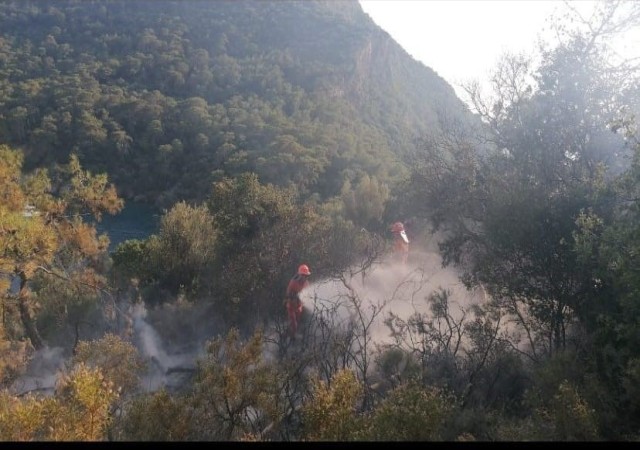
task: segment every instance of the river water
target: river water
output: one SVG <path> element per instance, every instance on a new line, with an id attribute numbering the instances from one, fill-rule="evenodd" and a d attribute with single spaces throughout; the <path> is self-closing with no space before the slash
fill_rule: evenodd
<path id="1" fill-rule="evenodd" d="M 110 241 L 109 252 L 114 251 L 117 245 L 127 240 L 136 239 L 142 240 L 157 232 L 160 218 L 162 213 L 152 206 L 147 204 L 141 203 L 127 202 L 121 212 L 115 215 L 103 214 L 102 221 L 96 225 L 99 234 L 106 233 L 109 237 Z"/>

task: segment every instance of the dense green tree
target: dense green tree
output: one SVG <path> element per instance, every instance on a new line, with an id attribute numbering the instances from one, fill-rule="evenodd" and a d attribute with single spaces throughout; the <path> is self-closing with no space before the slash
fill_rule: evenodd
<path id="1" fill-rule="evenodd" d="M 119 244 L 115 250 L 111 253 L 111 257 L 113 264 L 111 273 L 113 284 L 118 287 L 127 286 L 133 279 L 135 284 L 149 284 L 153 283 L 154 277 L 154 271 L 151 265 L 151 255 L 149 249 L 150 239 L 144 240 L 132 239 Z"/>
<path id="2" fill-rule="evenodd" d="M 592 268 L 599 291 L 590 301 L 590 327 L 593 331 L 593 346 L 597 371 L 605 382 L 610 396 L 606 404 L 619 412 L 623 410 L 634 410 L 633 389 L 629 389 L 633 382 L 637 357 L 638 305 L 637 301 L 638 279 L 635 268 L 635 250 L 638 246 L 637 218 L 637 144 L 631 135 L 635 151 L 631 166 L 617 181 L 616 188 L 618 194 L 613 222 L 608 222 L 592 212 L 584 213 L 577 221 L 579 228 L 575 233 L 576 251 L 584 265 Z M 610 412 L 607 418 L 600 416 L 601 422 L 600 427 L 605 433 L 613 427 L 628 428 L 632 430 L 638 419 L 637 414 L 626 415 L 627 421 L 616 419 L 617 415 Z M 595 400 L 589 399 L 592 404 L 597 405 Z M 626 381 L 620 384 L 621 379 Z"/>
<path id="3" fill-rule="evenodd" d="M 213 217 L 205 206 L 193 207 L 180 201 L 162 215 L 159 232 L 144 240 L 129 240 L 119 245 L 113 253 L 113 278 L 117 285 L 124 287 L 133 284 L 144 289 L 143 297 L 157 303 L 183 295 L 189 299 L 193 299 L 204 293 L 211 285 L 212 269 L 217 253 L 217 243 L 218 233 Z"/>
<path id="4" fill-rule="evenodd" d="M 446 425 L 455 409 L 455 401 L 437 389 L 426 389 L 415 383 L 408 383 L 394 389 L 373 412 L 367 431 L 365 435 L 366 439 L 388 441 L 442 441 Z"/>
<path id="5" fill-rule="evenodd" d="M 413 137 L 436 126 L 434 110 L 447 107 L 457 115 L 467 114 L 451 87 L 431 71 L 412 59 L 367 17 L 355 0 L 334 5 L 324 2 L 289 2 L 286 8 L 274 1 L 257 4 L 247 1 L 206 5 L 199 2 L 163 2 L 152 7 L 144 2 L 133 5 L 117 1 L 102 5 L 61 1 L 54 8 L 38 0 L 20 4 L 4 3 L 0 8 L 3 26 L 0 117 L 3 140 L 12 145 L 25 147 L 26 167 L 65 161 L 73 150 L 86 168 L 95 172 L 107 172 L 126 198 L 143 199 L 169 209 L 178 200 L 204 201 L 211 182 L 247 171 L 257 172 L 263 182 L 281 186 L 294 185 L 306 196 L 319 195 L 323 200 L 338 194 L 346 181 L 357 184 L 351 169 L 376 177 L 382 185 L 392 185 L 403 172 L 397 156 L 413 148 Z"/>
<path id="6" fill-rule="evenodd" d="M 533 438 L 544 439 L 567 441 L 593 441 L 599 439 L 599 434 L 595 412 L 570 383 L 565 379 L 558 386 L 552 398 L 546 403 L 538 406 L 535 410 L 533 420 L 535 433 Z"/>
<path id="7" fill-rule="evenodd" d="M 441 247 L 446 263 L 455 263 L 464 268 L 467 285 L 484 288 L 489 304 L 496 306 L 517 332 L 503 340 L 539 367 L 564 367 L 564 379 L 558 375 L 545 392 L 555 391 L 565 378 L 571 386 L 561 392 L 576 411 L 589 411 L 574 421 L 584 424 L 575 429 L 555 429 L 555 418 L 533 423 L 530 409 L 521 425 L 537 438 L 554 435 L 558 439 L 591 439 L 603 435 L 610 437 L 630 432 L 629 422 L 614 419 L 628 399 L 619 382 L 634 346 L 616 331 L 636 329 L 634 307 L 619 302 L 622 284 L 614 275 L 612 263 L 634 231 L 632 208 L 633 189 L 620 191 L 617 179 L 631 150 L 620 131 L 632 125 L 626 112 L 636 109 L 632 85 L 638 73 L 625 64 L 613 70 L 605 38 L 630 24 L 637 23 L 638 15 L 635 5 L 613 2 L 600 4 L 590 22 L 578 16 L 573 17 L 587 29 L 559 33 L 565 40 L 542 52 L 539 65 L 521 57 L 506 57 L 494 74 L 495 97 L 487 102 L 472 85 L 469 94 L 486 126 L 482 132 L 454 121 L 443 120 L 443 135 L 425 137 L 417 169 L 413 171 L 409 192 L 417 195 L 410 198 L 445 236 Z M 562 409 L 545 394 L 545 411 Z M 618 274 L 633 280 L 632 273 L 623 268 Z M 570 356 L 572 362 L 563 366 L 555 362 Z M 572 364 L 585 372 L 581 375 L 570 369 Z M 633 179 L 629 170 L 620 180 Z"/>
<path id="8" fill-rule="evenodd" d="M 353 188 L 348 180 L 342 188 L 343 203 L 345 204 L 346 216 L 356 223 L 361 223 L 366 226 L 373 224 L 379 223 L 385 210 L 386 203 L 389 198 L 389 190 L 387 186 L 379 182 L 375 176 L 371 177 L 364 173 Z"/>
<path id="9" fill-rule="evenodd" d="M 75 286 L 89 287 L 95 291 L 104 285 L 104 281 L 96 270 L 101 255 L 106 251 L 108 240 L 107 236 L 97 236 L 94 226 L 83 221 L 82 215 L 88 213 L 99 221 L 103 212 L 116 213 L 122 206 L 122 201 L 118 198 L 114 187 L 108 184 L 106 175 L 94 175 L 82 169 L 76 156 L 72 156 L 68 165 L 60 167 L 51 179 L 44 169 L 28 175 L 22 173 L 22 153 L 4 146 L 0 146 L 0 182 L 3 201 L 0 206 L 1 246 L 4 250 L 0 259 L 0 269 L 9 280 L 16 279 L 20 282 L 17 292 L 5 291 L 3 298 L 14 297 L 17 301 L 20 319 L 24 327 L 24 331 L 34 348 L 39 349 L 43 344 L 33 313 L 34 304 L 31 284 L 36 274 L 63 279 Z M 8 289 L 8 280 L 3 278 L 4 290 Z"/>
<path id="10" fill-rule="evenodd" d="M 414 192 L 422 194 L 422 199 L 414 199 L 436 226 L 450 231 L 441 247 L 446 261 L 458 263 L 466 268 L 466 281 L 471 285 L 483 285 L 494 300 L 519 321 L 524 328 L 533 360 L 564 349 L 577 319 L 585 321 L 592 311 L 590 301 L 600 288 L 590 268 L 578 261 L 573 244 L 579 216 L 588 209 L 604 220 L 611 220 L 613 195 L 607 184 L 615 174 L 617 161 L 611 156 L 625 152 L 623 139 L 607 129 L 620 106 L 615 95 L 625 78 L 614 78 L 607 69 L 604 49 L 590 43 L 598 38 L 598 25 L 592 24 L 591 33 L 572 36 L 566 43 L 543 53 L 540 67 L 532 67 L 528 61 L 517 57 L 506 58 L 496 72 L 494 79 L 497 97 L 492 104 L 487 104 L 472 87 L 470 94 L 487 127 L 483 134 L 450 122 L 447 134 L 426 139 L 413 179 Z M 598 24 L 605 24 L 612 18 L 605 16 Z"/>
<path id="11" fill-rule="evenodd" d="M 173 206 L 161 219 L 159 233 L 148 240 L 147 247 L 151 264 L 155 271 L 154 277 L 161 287 L 175 294 L 182 291 L 186 294 L 192 295 L 200 290 L 200 285 L 204 283 L 203 278 L 208 278 L 212 261 L 215 256 L 217 233 L 213 219 L 205 206 L 191 207 L 185 203 L 181 202 Z M 169 259 L 166 255 L 172 255 Z"/>
<path id="12" fill-rule="evenodd" d="M 299 202 L 292 189 L 285 189 L 269 184 L 262 185 L 255 174 L 244 174 L 235 179 L 225 179 L 215 184 L 207 204 L 219 232 L 218 263 L 213 271 L 213 290 L 215 301 L 228 318 L 235 320 L 261 321 L 282 315 L 283 296 L 288 280 L 303 261 L 310 265 L 314 275 L 320 279 L 325 276 L 339 274 L 344 268 L 366 256 L 367 246 L 370 242 L 368 233 L 358 231 L 352 223 L 328 217 L 312 204 Z"/>

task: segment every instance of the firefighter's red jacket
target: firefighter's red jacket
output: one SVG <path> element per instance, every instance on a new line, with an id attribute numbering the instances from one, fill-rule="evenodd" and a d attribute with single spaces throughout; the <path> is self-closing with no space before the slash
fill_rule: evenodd
<path id="1" fill-rule="evenodd" d="M 296 300 L 300 301 L 299 295 L 302 290 L 308 286 L 308 280 L 304 276 L 299 274 L 295 274 L 289 282 L 286 292 L 286 298 L 289 300 Z"/>

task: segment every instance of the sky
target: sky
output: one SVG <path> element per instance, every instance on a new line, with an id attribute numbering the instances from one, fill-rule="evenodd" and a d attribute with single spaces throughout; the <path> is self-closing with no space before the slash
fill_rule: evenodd
<path id="1" fill-rule="evenodd" d="M 529 53 L 535 49 L 538 37 L 550 36 L 542 31 L 548 28 L 547 20 L 552 14 L 566 11 L 562 1 L 548 0 L 359 0 L 363 10 L 414 58 L 434 70 L 450 84 L 461 99 L 465 97 L 460 83 L 477 79 L 485 89 L 491 70 L 505 51 Z M 585 10 L 593 7 L 594 1 L 582 0 L 574 4 Z"/>

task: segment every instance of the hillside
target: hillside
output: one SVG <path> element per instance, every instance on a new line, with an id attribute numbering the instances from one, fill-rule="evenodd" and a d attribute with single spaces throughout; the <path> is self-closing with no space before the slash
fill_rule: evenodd
<path id="1" fill-rule="evenodd" d="M 215 180 L 249 171 L 259 174 L 261 182 L 295 186 L 304 198 L 331 199 L 366 176 L 391 188 L 403 173 L 402 155 L 413 147 L 416 136 L 436 128 L 438 110 L 462 117 L 468 113 L 449 85 L 434 72 L 409 56 L 389 35 L 374 24 L 355 0 L 338 2 L 254 1 L 138 1 L 25 1 L 0 3 L 0 141 L 25 150 L 27 169 L 67 161 L 69 152 L 77 153 L 84 168 L 108 173 L 123 198 L 146 201 L 166 208 L 181 199 L 203 200 Z"/>
<path id="2" fill-rule="evenodd" d="M 0 441 L 527 441 L 637 441 L 640 437 L 640 275 L 640 141 L 637 112 L 640 69 L 635 64 L 619 65 L 610 45 L 625 27 L 640 27 L 640 2 L 601 2 L 588 20 L 574 12 L 556 19 L 558 42 L 534 55 L 513 55 L 498 63 L 492 102 L 470 94 L 476 115 L 470 115 L 443 80 L 413 60 L 363 14 L 357 2 L 85 1 L 0 2 L 0 389 Z M 482 119 L 483 128 L 464 127 L 451 119 Z M 117 229 L 104 215 L 144 227 L 139 234 L 129 224 Z"/>

